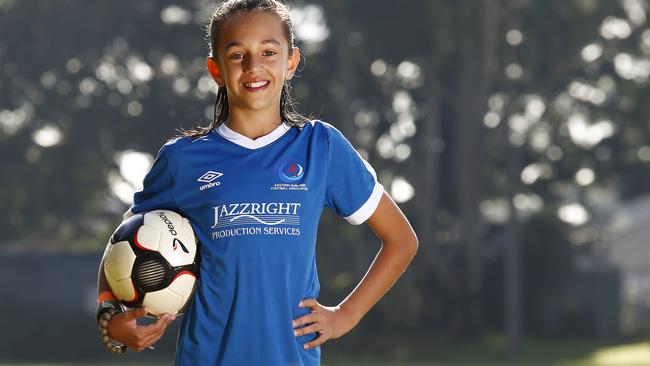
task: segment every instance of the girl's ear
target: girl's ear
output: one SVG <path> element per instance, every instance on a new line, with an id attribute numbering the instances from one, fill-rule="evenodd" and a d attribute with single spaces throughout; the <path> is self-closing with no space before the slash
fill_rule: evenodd
<path id="1" fill-rule="evenodd" d="M 301 57 L 300 55 L 300 51 L 298 47 L 293 47 L 291 54 L 289 55 L 287 71 L 286 78 L 286 80 L 291 80 L 294 75 L 297 68 L 299 64 Z"/>
<path id="2" fill-rule="evenodd" d="M 221 76 L 219 67 L 216 61 L 217 60 L 212 57 L 208 57 L 207 60 L 207 64 L 208 70 L 212 77 L 218 85 L 220 88 L 224 84 L 223 80 Z"/>

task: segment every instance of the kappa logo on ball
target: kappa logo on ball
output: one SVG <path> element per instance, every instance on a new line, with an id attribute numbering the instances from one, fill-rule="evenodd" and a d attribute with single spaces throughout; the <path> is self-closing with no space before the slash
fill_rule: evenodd
<path id="1" fill-rule="evenodd" d="M 209 171 L 205 173 L 204 174 L 196 180 L 199 182 L 206 183 L 208 183 L 201 186 L 200 185 L 200 190 L 205 190 L 213 187 L 218 186 L 222 183 L 220 182 L 215 182 L 213 181 L 225 174 L 218 172 L 213 171 Z"/>

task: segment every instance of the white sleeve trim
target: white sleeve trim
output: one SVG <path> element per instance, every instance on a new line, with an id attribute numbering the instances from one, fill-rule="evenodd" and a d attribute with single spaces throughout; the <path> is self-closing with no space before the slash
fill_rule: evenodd
<path id="1" fill-rule="evenodd" d="M 375 211 L 378 205 L 383 194 L 384 190 L 383 186 L 375 179 L 375 185 L 371 194 L 367 201 L 355 212 L 351 216 L 344 217 L 347 221 L 353 225 L 358 225 L 366 221 Z"/>

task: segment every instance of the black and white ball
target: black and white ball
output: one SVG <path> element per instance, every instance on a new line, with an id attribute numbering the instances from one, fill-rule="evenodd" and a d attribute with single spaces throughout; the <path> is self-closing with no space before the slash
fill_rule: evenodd
<path id="1" fill-rule="evenodd" d="M 194 291 L 199 272 L 199 243 L 188 220 L 175 212 L 167 210 L 157 210 L 135 215 L 122 222 L 111 237 L 104 259 L 104 272 L 113 294 L 125 305 L 130 308 L 146 306 L 150 316 L 157 317 L 163 313 L 174 314 L 183 313 Z"/>

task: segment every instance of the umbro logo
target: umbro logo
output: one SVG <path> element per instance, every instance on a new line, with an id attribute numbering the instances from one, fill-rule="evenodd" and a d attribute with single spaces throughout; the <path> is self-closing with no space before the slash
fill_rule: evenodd
<path id="1" fill-rule="evenodd" d="M 220 182 L 215 182 L 216 179 L 224 175 L 223 174 L 223 173 L 213 171 L 209 171 L 205 173 L 202 176 L 196 180 L 199 182 L 206 183 L 208 183 L 201 186 L 200 185 L 200 190 L 203 190 L 218 186 L 222 183 Z"/>
<path id="2" fill-rule="evenodd" d="M 219 172 L 211 171 L 207 171 L 209 172 L 204 173 L 201 177 L 197 179 L 198 182 L 209 183 L 222 176 L 223 174 Z"/>

